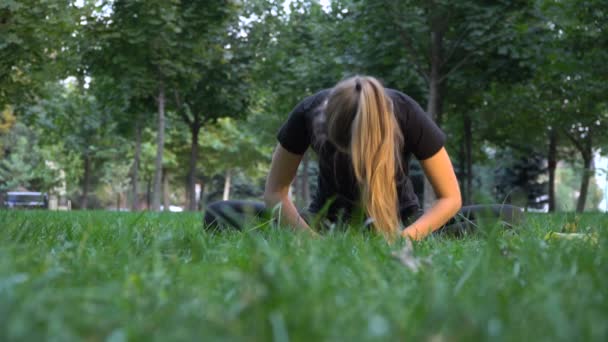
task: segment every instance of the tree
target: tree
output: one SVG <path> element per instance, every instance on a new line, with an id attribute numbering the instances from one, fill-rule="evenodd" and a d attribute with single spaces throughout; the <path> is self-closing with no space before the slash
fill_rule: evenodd
<path id="1" fill-rule="evenodd" d="M 594 151 L 605 143 L 605 137 L 597 132 L 605 130 L 607 115 L 605 110 L 607 86 L 601 75 L 608 73 L 604 61 L 608 56 L 606 52 L 608 44 L 605 33 L 607 24 L 602 19 L 606 11 L 598 1 L 579 1 L 561 2 L 548 0 L 540 2 L 547 33 L 542 41 L 543 53 L 537 55 L 534 68 L 535 74 L 531 81 L 517 87 L 513 103 L 528 105 L 530 110 L 525 113 L 529 118 L 532 114 L 536 120 L 524 120 L 529 124 L 536 121 L 545 127 L 536 126 L 536 131 L 542 131 L 547 142 L 549 166 L 549 210 L 555 209 L 555 173 L 557 162 L 558 140 L 566 151 L 565 156 L 572 156 L 572 148 L 579 153 L 582 160 L 583 168 L 577 206 L 579 213 L 584 210 L 588 187 L 593 168 L 592 164 Z"/>
<path id="2" fill-rule="evenodd" d="M 563 54 L 555 65 L 562 72 L 561 87 L 561 93 L 563 100 L 563 110 L 570 115 L 562 121 L 562 131 L 580 154 L 583 164 L 580 190 L 576 210 L 580 212 L 584 211 L 591 176 L 593 172 L 593 152 L 600 145 L 598 140 L 606 139 L 600 132 L 605 131 L 608 123 L 608 113 L 604 107 L 607 102 L 606 95 L 608 88 L 604 75 L 608 74 L 608 70 L 605 61 L 608 56 L 608 39 L 606 35 L 608 26 L 605 19 L 606 12 L 605 7 L 600 1 L 582 2 L 555 4 L 570 13 L 574 19 L 565 21 L 561 26 L 562 37 L 558 36 L 557 41 L 561 46 Z"/>
<path id="3" fill-rule="evenodd" d="M 16 122 L 10 131 L 0 137 L 0 146 L 3 146 L 0 153 L 3 157 L 0 161 L 0 193 L 19 188 L 19 187 L 30 188 L 41 191 L 50 191 L 58 182 L 58 173 L 48 167 L 45 161 L 45 154 L 37 144 L 36 132 L 35 132 L 20 122 Z"/>
<path id="4" fill-rule="evenodd" d="M 238 169 L 250 176 L 254 181 L 264 177 L 267 173 L 267 169 L 271 152 L 271 147 L 262 143 L 255 131 L 251 126 L 251 122 L 237 121 L 227 117 L 218 119 L 216 123 L 205 127 L 205 138 L 202 142 L 201 147 L 206 157 L 205 162 L 202 168 L 207 175 L 212 176 L 219 173 L 224 175 L 224 199 L 228 199 L 230 191 L 231 174 Z"/>
<path id="5" fill-rule="evenodd" d="M 577 173 L 581 172 L 574 166 L 567 162 L 562 162 L 556 174 L 558 182 L 557 181 L 556 193 L 558 194 L 556 202 L 556 208 L 560 211 L 571 211 L 576 210 L 576 206 L 580 195 L 576 193 L 580 190 L 580 179 L 577 178 Z M 585 211 L 590 211 L 597 210 L 604 194 L 602 189 L 598 187 L 595 178 L 591 178 L 589 184 L 589 197 L 585 207 Z"/>
<path id="6" fill-rule="evenodd" d="M 200 63 L 199 56 L 204 52 L 205 46 L 199 45 L 201 34 L 207 32 L 209 27 L 213 27 L 223 16 L 223 12 L 230 3 L 226 0 L 204 1 L 139 1 L 123 0 L 112 3 L 111 17 L 99 18 L 94 32 L 100 33 L 104 39 L 100 44 L 102 58 L 100 64 L 108 67 L 113 77 L 133 87 L 133 98 L 154 98 L 157 109 L 157 147 L 152 206 L 154 210 L 160 209 L 163 155 L 165 139 L 166 109 L 170 99 L 185 79 L 197 74 L 196 63 Z"/>
<path id="7" fill-rule="evenodd" d="M 509 41 L 517 32 L 516 27 L 527 8 L 524 1 L 496 1 L 491 3 L 476 1 L 394 1 L 389 3 L 376 0 L 368 0 L 346 5 L 347 11 L 346 20 L 350 26 L 359 27 L 359 54 L 374 73 L 382 75 L 390 75 L 387 82 L 408 90 L 415 98 L 418 94 L 425 96 L 427 112 L 438 124 L 443 125 L 444 102 L 451 89 L 450 82 L 467 68 L 487 59 L 499 49 L 509 49 Z M 429 184 L 425 182 L 425 194 L 433 194 Z M 463 129 L 470 127 L 466 116 Z M 425 196 L 425 206 L 429 205 L 430 196 Z M 493 77 L 486 72 L 485 77 Z"/>
<path id="8" fill-rule="evenodd" d="M 363 71 L 350 50 L 353 45 L 350 40 L 353 34 L 343 22 L 344 16 L 340 2 L 332 2 L 332 10 L 326 10 L 316 1 L 291 1 L 287 11 L 280 2 L 260 0 L 248 2 L 247 12 L 250 16 L 244 29 L 247 33 L 248 45 L 254 47 L 254 63 L 252 73 L 252 82 L 257 85 L 251 89 L 251 120 L 259 122 L 254 127 L 264 126 L 268 128 L 263 132 L 257 132 L 260 141 L 271 146 L 276 145 L 276 132 L 290 111 L 305 97 L 325 88 L 330 88 L 343 77 Z M 306 197 L 304 189 L 309 189 L 309 177 L 296 177 L 301 183 L 295 187 L 297 198 Z M 303 165 L 314 164 L 314 160 L 308 154 L 303 161 Z M 309 168 L 302 166 L 300 176 Z"/>
<path id="9" fill-rule="evenodd" d="M 197 163 L 199 156 L 199 137 L 203 126 L 221 117 L 242 117 L 248 112 L 247 103 L 249 95 L 246 77 L 249 60 L 249 54 L 248 47 L 242 38 L 238 37 L 237 17 L 238 11 L 234 6 L 222 7 L 211 7 L 214 12 L 205 11 L 205 16 L 200 16 L 201 9 L 189 9 L 184 13 L 198 13 L 198 17 L 190 19 L 181 34 L 187 37 L 196 37 L 190 43 L 198 52 L 192 56 L 193 60 L 191 64 L 192 72 L 182 75 L 179 82 L 173 90 L 174 99 L 177 106 L 176 110 L 180 118 L 188 127 L 190 134 L 190 152 L 186 191 L 188 198 L 188 210 L 197 210 L 197 201 L 195 189 L 197 174 Z"/>
<path id="10" fill-rule="evenodd" d="M 63 85 L 59 84 L 51 85 L 47 89 L 45 99 L 40 101 L 37 106 L 30 107 L 28 114 L 29 124 L 41 128 L 45 133 L 40 136 L 41 142 L 45 145 L 54 145 L 60 143 L 66 153 L 75 153 L 82 163 L 80 202 L 80 207 L 84 209 L 88 208 L 89 194 L 98 175 L 99 168 L 107 158 L 108 152 L 116 141 L 115 126 L 112 118 L 95 97 L 87 91 L 83 80 L 72 79 Z"/>
<path id="11" fill-rule="evenodd" d="M 103 164 L 103 168 L 101 180 L 102 183 L 107 185 L 112 193 L 116 195 L 116 210 L 120 210 L 122 206 L 122 201 L 123 195 L 128 189 L 130 185 L 129 173 L 131 172 L 131 167 L 132 167 L 128 161 L 116 158 L 111 162 L 107 162 Z"/>
<path id="12" fill-rule="evenodd" d="M 516 40 L 505 49 L 501 48 L 497 51 L 515 56 L 519 67 L 502 68 L 510 73 L 505 81 L 504 76 L 485 84 L 477 84 L 469 74 L 463 81 L 480 89 L 487 89 L 478 103 L 472 106 L 473 110 L 481 113 L 484 120 L 478 120 L 474 123 L 482 134 L 482 140 L 496 148 L 506 147 L 522 151 L 528 150 L 533 154 L 543 150 L 546 155 L 549 176 L 548 189 L 549 211 L 556 209 L 555 189 L 556 177 L 555 173 L 559 155 L 572 156 L 572 147 L 581 155 L 586 171 L 582 175 L 589 175 L 594 149 L 602 143 L 592 141 L 602 136 L 595 134 L 605 121 L 601 109 L 605 100 L 600 94 L 606 92 L 605 84 L 598 76 L 606 66 L 598 64 L 605 49 L 603 41 L 599 36 L 603 31 L 601 17 L 603 13 L 596 2 L 572 2 L 542 1 L 535 4 L 536 15 L 521 24 Z M 589 177 L 581 178 L 579 210 L 583 210 L 585 195 Z M 494 63 L 500 60 L 494 57 L 490 60 Z M 515 78 L 511 75 L 524 75 Z M 475 93 L 472 87 L 469 93 Z"/>

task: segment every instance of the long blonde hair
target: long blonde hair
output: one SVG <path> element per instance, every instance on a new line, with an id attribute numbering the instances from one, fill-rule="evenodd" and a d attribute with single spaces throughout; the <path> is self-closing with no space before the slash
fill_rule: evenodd
<path id="1" fill-rule="evenodd" d="M 399 230 L 401 222 L 398 208 L 398 198 L 396 182 L 397 172 L 401 162 L 400 153 L 403 142 L 403 136 L 393 112 L 393 105 L 382 84 L 373 77 L 355 76 L 339 82 L 333 89 L 327 101 L 325 112 L 327 123 L 327 138 L 341 151 L 350 154 L 355 175 L 360 187 L 361 200 L 367 214 L 373 221 L 374 228 L 391 242 Z"/>

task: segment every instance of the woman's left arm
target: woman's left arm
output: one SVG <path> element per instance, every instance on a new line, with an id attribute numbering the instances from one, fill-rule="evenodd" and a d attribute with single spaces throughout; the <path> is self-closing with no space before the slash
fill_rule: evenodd
<path id="1" fill-rule="evenodd" d="M 461 199 L 461 195 L 457 179 L 447 152 L 443 146 L 439 151 L 429 158 L 419 161 L 438 198 L 434 205 L 417 220 L 403 230 L 402 236 L 416 240 L 420 240 L 428 235 L 442 226 L 460 210 L 462 204 Z"/>

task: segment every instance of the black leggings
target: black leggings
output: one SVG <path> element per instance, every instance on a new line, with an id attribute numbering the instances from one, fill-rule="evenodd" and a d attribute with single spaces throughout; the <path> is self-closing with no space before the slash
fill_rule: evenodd
<path id="1" fill-rule="evenodd" d="M 524 219 L 523 210 L 518 207 L 506 204 L 499 205 L 495 204 L 493 205 L 471 205 L 462 207 L 458 213 L 439 229 L 434 232 L 434 234 L 444 234 L 460 236 L 465 233 L 475 231 L 479 223 L 485 219 L 493 219 L 508 227 L 521 223 Z M 242 230 L 253 218 L 270 219 L 272 215 L 262 202 L 231 200 L 229 201 L 217 201 L 207 206 L 206 212 L 204 218 L 204 227 L 210 229 L 222 229 L 226 228 Z M 410 224 L 420 217 L 424 213 L 422 209 L 414 208 L 408 215 L 406 226 Z M 306 212 L 301 212 L 302 217 L 310 224 L 312 215 Z"/>

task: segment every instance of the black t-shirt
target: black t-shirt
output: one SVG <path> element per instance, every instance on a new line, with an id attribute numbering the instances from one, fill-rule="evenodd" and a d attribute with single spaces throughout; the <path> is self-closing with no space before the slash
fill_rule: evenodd
<path id="1" fill-rule="evenodd" d="M 308 209 L 311 213 L 323 212 L 329 219 L 334 220 L 338 218 L 349 219 L 355 211 L 361 213 L 359 189 L 349 156 L 336 150 L 334 146 L 324 138 L 324 127 L 321 106 L 330 93 L 331 89 L 326 89 L 301 101 L 293 110 L 278 132 L 277 138 L 282 147 L 295 154 L 304 154 L 309 146 L 318 154 L 319 162 L 318 188 Z M 392 99 L 394 112 L 405 141 L 401 160 L 403 173 L 397 174 L 397 187 L 401 219 L 405 221 L 411 213 L 419 208 L 419 202 L 408 174 L 408 165 L 412 153 L 420 161 L 432 156 L 444 146 L 446 139 L 445 135 L 420 106 L 416 101 L 401 92 L 391 89 L 386 89 L 387 95 Z"/>

